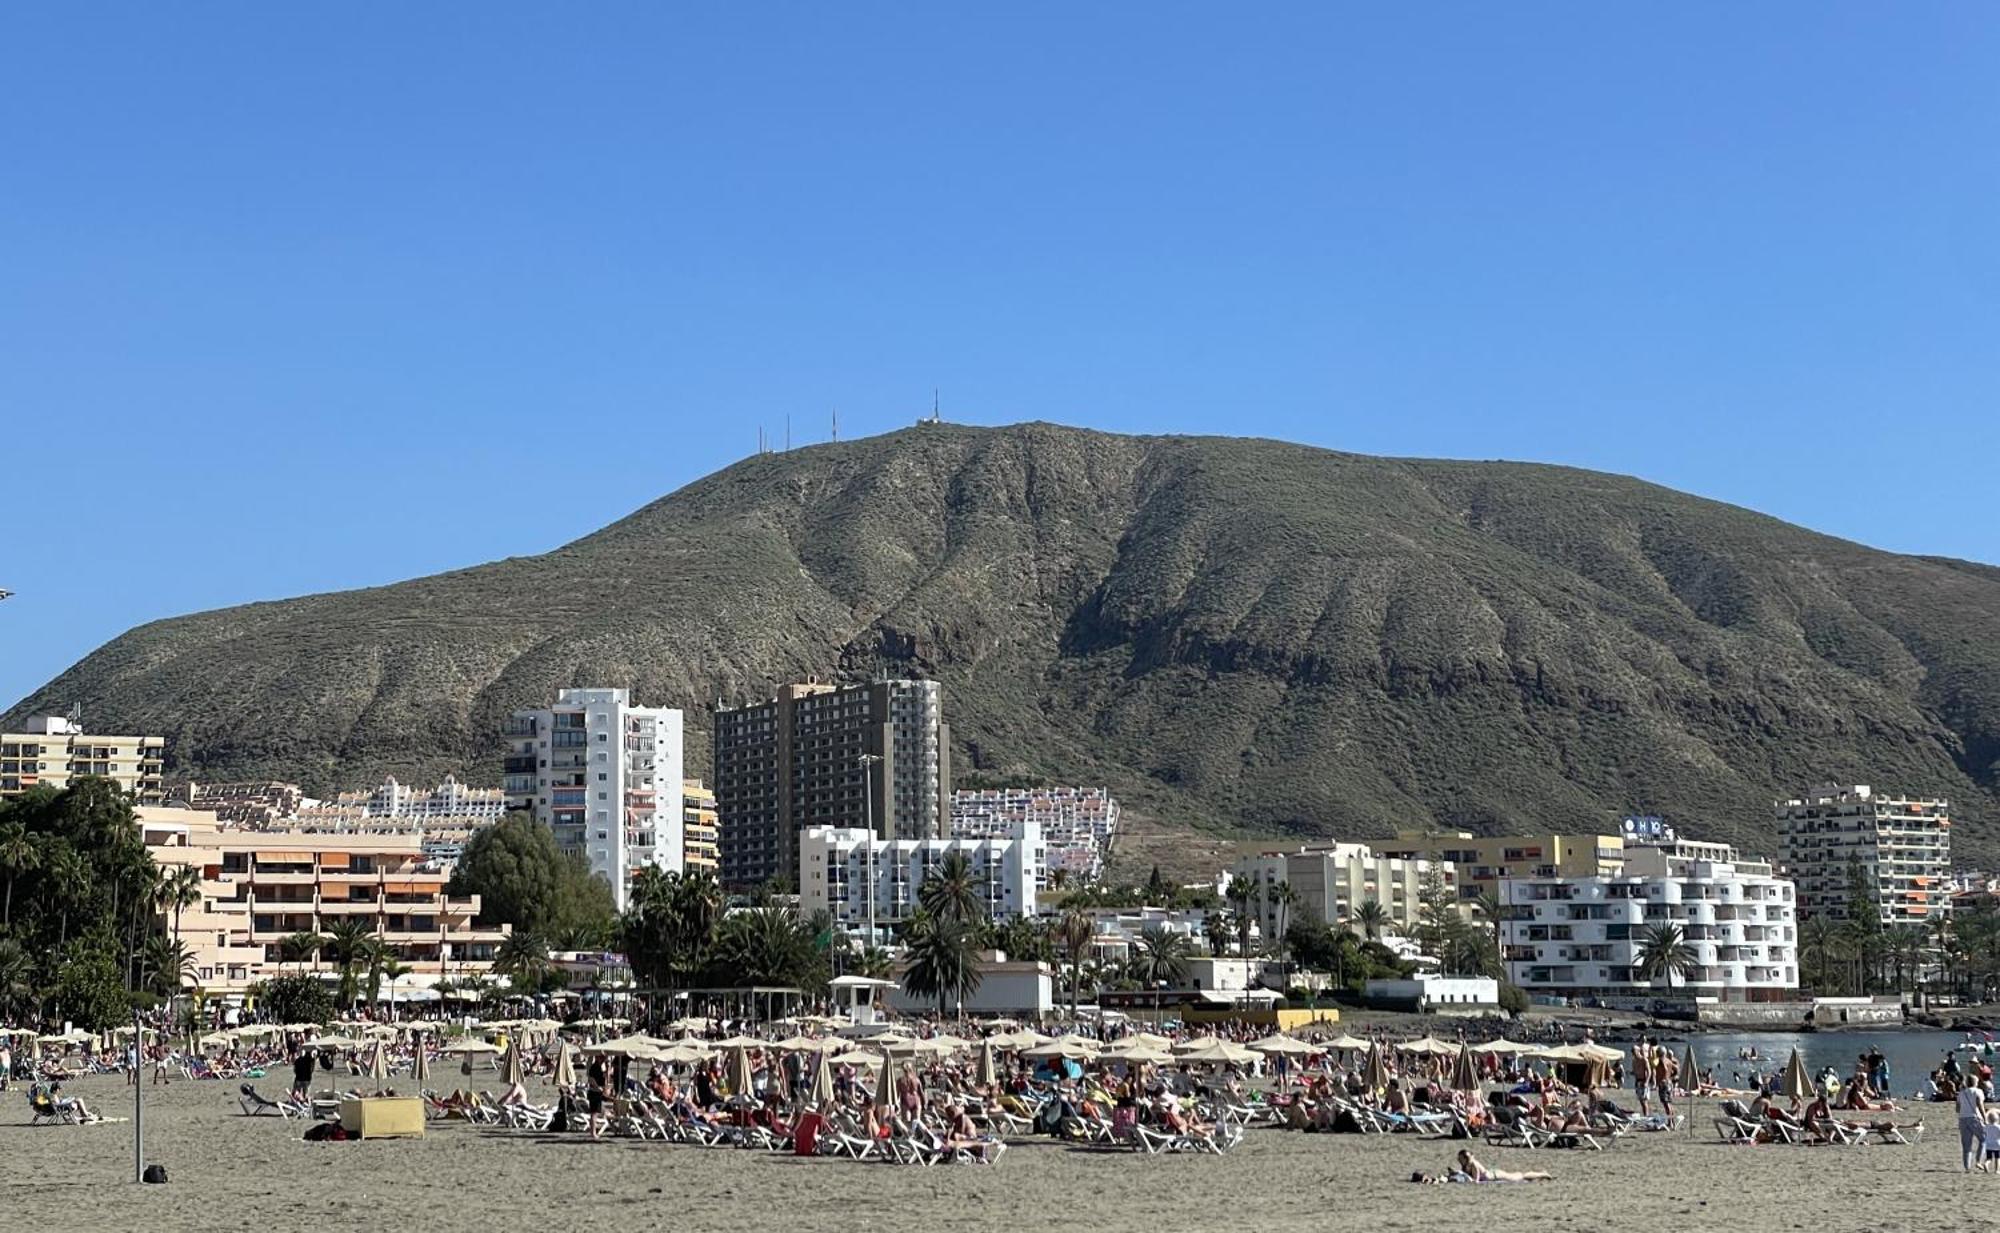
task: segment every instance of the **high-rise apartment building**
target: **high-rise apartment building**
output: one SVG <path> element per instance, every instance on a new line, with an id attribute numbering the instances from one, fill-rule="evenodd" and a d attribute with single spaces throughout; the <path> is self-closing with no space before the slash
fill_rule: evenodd
<path id="1" fill-rule="evenodd" d="M 942 720 L 941 693 L 936 681 L 894 680 L 844 687 L 813 682 L 785 685 L 770 700 L 715 711 L 713 728 L 715 785 L 720 829 L 723 880 L 731 886 L 750 886 L 777 877 L 797 879 L 800 834 L 810 827 L 872 828 L 884 838 L 928 839 L 946 834 L 950 812 L 949 728 Z"/>
<path id="2" fill-rule="evenodd" d="M 535 817 L 551 827 L 560 848 L 584 854 L 592 871 L 610 882 L 617 909 L 626 908 L 631 876 L 645 866 L 678 871 L 685 866 L 683 779 L 683 715 L 679 709 L 634 707 L 626 690 L 606 688 L 563 689 L 549 709 L 517 711 L 502 731 L 510 747 L 504 763 L 504 787 L 510 809 L 531 809 Z"/>
<path id="3" fill-rule="evenodd" d="M 1795 893 L 1792 882 L 1774 875 L 1768 862 L 1743 859 L 1725 845 L 1670 841 L 1628 847 L 1620 873 L 1602 876 L 1532 876 L 1502 879 L 1499 936 L 1509 980 L 1530 993 L 1550 996 L 1644 998 L 1669 992 L 1730 1001 L 1782 1000 L 1793 995 L 1798 983 Z M 1652 925 L 1679 925 L 1693 961 L 1684 972 L 1655 977 L 1646 973 L 1644 942 Z"/>
<path id="4" fill-rule="evenodd" d="M 1033 916 L 1037 908 L 1036 886 L 1044 852 L 1038 827 L 1033 822 L 1018 824 L 1007 838 L 883 840 L 862 828 L 813 827 L 800 834 L 800 913 L 808 919 L 824 909 L 840 928 L 866 937 L 871 908 L 878 932 L 908 920 L 917 909 L 923 884 L 951 852 L 963 853 L 970 865 L 974 890 L 987 921 Z"/>
<path id="5" fill-rule="evenodd" d="M 77 723 L 61 716 L 35 716 L 25 723 L 26 732 L 0 734 L 0 795 L 15 795 L 38 786 L 65 788 L 72 778 L 92 776 L 110 779 L 142 805 L 160 805 L 164 800 L 164 738 L 156 736 L 117 736 L 88 733 Z"/>
<path id="6" fill-rule="evenodd" d="M 1869 906 L 1884 924 L 1916 924 L 1949 910 L 1951 885 L 1950 806 L 1945 799 L 1903 797 L 1877 793 L 1866 785 L 1826 785 L 1775 805 L 1775 815 L 1783 834 L 1785 872 L 1797 882 L 1800 912 L 1807 917 L 1823 913 L 1837 919 L 1849 919 L 1855 908 L 1849 902 L 1850 862 L 1857 861 L 1874 901 Z"/>
<path id="7" fill-rule="evenodd" d="M 719 839 L 715 793 L 698 779 L 690 779 L 683 782 L 684 866 L 686 872 L 702 871 L 719 876 L 720 864 Z"/>

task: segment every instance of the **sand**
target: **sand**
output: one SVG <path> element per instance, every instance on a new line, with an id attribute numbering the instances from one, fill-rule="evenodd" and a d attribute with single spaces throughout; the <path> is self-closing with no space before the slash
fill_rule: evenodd
<path id="1" fill-rule="evenodd" d="M 1031 1140 L 1016 1145 L 996 1167 L 909 1168 L 647 1143 L 586 1141 L 435 1122 L 424 1141 L 303 1143 L 300 1124 L 238 1115 L 232 1083 L 184 1081 L 149 1090 L 148 1159 L 164 1164 L 172 1178 L 166 1187 L 133 1184 L 131 1124 L 30 1128 L 24 1092 L 0 1094 L 0 1228 L 55 1229 L 557 1230 L 938 1230 L 944 1228 L 1117 1231 L 1216 1228 L 1251 1230 L 1624 1229 L 1870 1231 L 1902 1227 L 2000 1231 L 2000 1178 L 1961 1174 L 1950 1106 L 1925 1107 L 1926 1139 L 1914 1148 L 1733 1147 L 1720 1145 L 1703 1115 L 1699 1134 L 1640 1134 L 1603 1152 L 1477 1148 L 1490 1165 L 1555 1172 L 1558 1181 L 1538 1185 L 1418 1187 L 1406 1182 L 1412 1169 L 1442 1169 L 1458 1144 L 1399 1136 L 1340 1136 L 1257 1130 L 1229 1157 L 1132 1155 Z M 130 1088 L 100 1077 L 69 1088 L 103 1111 L 129 1116 Z"/>

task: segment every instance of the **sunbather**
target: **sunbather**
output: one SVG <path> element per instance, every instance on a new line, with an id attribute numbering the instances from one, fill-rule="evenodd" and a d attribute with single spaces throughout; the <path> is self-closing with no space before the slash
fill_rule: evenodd
<path id="1" fill-rule="evenodd" d="M 1555 1180 L 1549 1173 L 1537 1171 L 1520 1172 L 1492 1169 L 1479 1161 L 1467 1150 L 1460 1150 L 1456 1156 L 1457 1170 L 1470 1178 L 1473 1183 L 1511 1183 Z"/>

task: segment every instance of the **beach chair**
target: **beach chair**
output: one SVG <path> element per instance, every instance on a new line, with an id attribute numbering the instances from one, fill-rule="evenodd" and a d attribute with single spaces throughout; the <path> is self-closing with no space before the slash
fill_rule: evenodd
<path id="1" fill-rule="evenodd" d="M 1743 1145 L 1753 1145 L 1764 1141 L 1762 1127 L 1757 1123 L 1725 1113 L 1712 1120 L 1721 1142 Z"/>
<path id="2" fill-rule="evenodd" d="M 848 1158 L 856 1161 L 878 1159 L 882 1154 L 879 1143 L 863 1134 L 860 1127 L 849 1116 L 841 1116 L 822 1129 L 820 1137 L 820 1154 Z"/>
<path id="3" fill-rule="evenodd" d="M 72 1104 L 57 1101 L 39 1084 L 30 1089 L 29 1098 L 31 1110 L 31 1125 L 76 1125 L 81 1123 L 81 1116 Z"/>
<path id="4" fill-rule="evenodd" d="M 922 1134 L 921 1126 L 910 1126 L 903 1132 L 891 1136 L 885 1142 L 891 1160 L 895 1163 L 909 1165 L 934 1166 L 944 1158 L 945 1154 L 941 1144 Z"/>
<path id="5" fill-rule="evenodd" d="M 249 1082 L 240 1085 L 238 1101 L 244 1116 L 278 1116 L 285 1120 L 306 1115 L 304 1107 L 288 1100 L 274 1100 L 263 1097 Z"/>
<path id="6" fill-rule="evenodd" d="M 1903 1130 L 1892 1125 L 1885 1127 L 1869 1127 L 1864 1134 L 1864 1141 L 1871 1142 L 1881 1145 L 1914 1145 L 1921 1141 L 1924 1129 L 1924 1124 L 1920 1121 L 1910 1128 L 1907 1137 Z"/>
<path id="7" fill-rule="evenodd" d="M 1485 1141 L 1492 1146 L 1539 1148 L 1547 1143 L 1552 1133 L 1535 1126 L 1524 1119 L 1518 1119 L 1511 1123 L 1504 1124 L 1496 1122 L 1489 1125 L 1485 1133 Z"/>

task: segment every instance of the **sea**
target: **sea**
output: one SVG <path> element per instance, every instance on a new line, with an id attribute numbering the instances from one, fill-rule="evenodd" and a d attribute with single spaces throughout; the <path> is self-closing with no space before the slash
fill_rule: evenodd
<path id="1" fill-rule="evenodd" d="M 1714 1067 L 1717 1082 L 1724 1086 L 1750 1087 L 1761 1077 L 1783 1070 L 1793 1049 L 1800 1050 L 1809 1073 L 1816 1075 L 1825 1067 L 1832 1066 L 1843 1082 L 1853 1073 L 1858 1056 L 1878 1049 L 1889 1062 L 1891 1095 L 1904 1100 L 1921 1090 L 1927 1078 L 1954 1050 L 1962 1067 L 1976 1055 L 2000 1070 L 2000 1041 L 1989 1046 L 1980 1032 L 1969 1038 L 1962 1032 L 1844 1031 L 1793 1034 L 1771 1033 L 1697 1035 L 1671 1043 L 1677 1058 L 1692 1044 L 1697 1063 L 1705 1069 Z M 1740 1054 L 1745 1050 L 1755 1050 L 1756 1058 L 1745 1060 Z"/>

